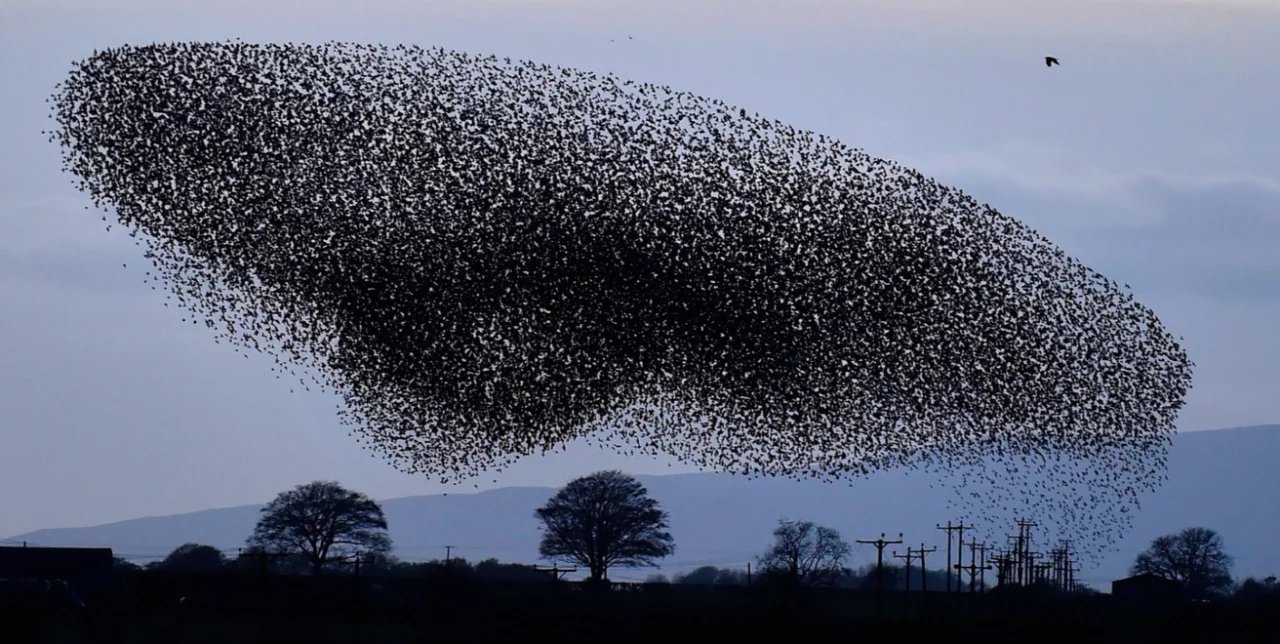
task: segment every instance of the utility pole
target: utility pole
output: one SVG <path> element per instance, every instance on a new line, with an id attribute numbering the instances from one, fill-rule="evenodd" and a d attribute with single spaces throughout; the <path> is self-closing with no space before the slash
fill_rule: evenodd
<path id="1" fill-rule="evenodd" d="M 1050 580 L 1055 589 L 1064 592 L 1068 592 L 1067 574 L 1070 566 L 1069 549 L 1064 540 L 1063 545 L 1051 550 L 1050 554 L 1052 562 L 1052 572 Z"/>
<path id="2" fill-rule="evenodd" d="M 963 531 L 965 527 L 962 521 L 959 525 L 953 525 L 949 520 L 946 526 L 937 525 L 936 529 L 945 530 L 947 534 L 947 564 L 946 568 L 947 576 L 947 592 L 952 592 L 952 584 L 951 580 L 952 574 L 952 533 L 959 530 L 962 541 Z"/>
<path id="3" fill-rule="evenodd" d="M 984 543 L 979 543 L 976 547 L 979 556 L 978 559 L 978 567 L 980 578 L 979 587 L 982 592 L 986 592 L 985 579 L 985 571 L 991 568 L 987 563 L 986 557 L 988 546 Z"/>
<path id="4" fill-rule="evenodd" d="M 969 575 L 969 593 L 971 594 L 975 592 L 976 559 L 976 542 L 971 542 L 970 545 L 971 554 L 970 561 L 970 566 L 968 571 Z"/>
<path id="5" fill-rule="evenodd" d="M 1035 571 L 1034 564 L 1035 553 L 1031 553 L 1031 544 L 1032 538 L 1031 529 L 1038 526 L 1037 522 L 1019 518 L 1016 522 L 1019 529 L 1019 534 L 1017 538 L 1017 555 L 1019 562 L 1018 571 L 1019 583 L 1025 585 L 1031 584 Z"/>
<path id="6" fill-rule="evenodd" d="M 1050 562 L 1043 562 L 1035 565 L 1036 574 L 1036 581 L 1041 582 L 1045 581 L 1052 565 Z"/>
<path id="7" fill-rule="evenodd" d="M 990 567 L 986 565 L 980 566 L 977 563 L 977 557 L 976 552 L 979 544 L 975 542 L 971 542 L 970 546 L 971 552 L 970 565 L 962 567 L 958 566 L 962 571 L 968 572 L 969 576 L 969 591 L 971 594 L 975 592 L 975 583 L 979 570 L 986 571 L 984 570 Z"/>
<path id="8" fill-rule="evenodd" d="M 957 572 L 956 587 L 956 592 L 963 592 L 964 584 L 963 574 L 969 569 L 963 563 L 962 555 L 964 542 L 960 541 L 957 548 L 957 562 L 954 566 Z M 970 588 L 969 592 L 973 592 L 972 575 L 970 581 Z M 973 564 L 972 555 L 970 565 Z"/>
<path id="9" fill-rule="evenodd" d="M 1075 592 L 1074 577 L 1074 573 L 1077 569 L 1071 557 L 1070 540 L 1063 540 L 1062 544 L 1062 570 L 1061 574 L 1062 578 L 1061 584 L 1064 591 L 1070 593 Z"/>
<path id="10" fill-rule="evenodd" d="M 916 551 L 919 557 L 921 566 L 921 587 L 923 593 L 927 593 L 927 574 L 926 555 L 934 552 L 938 549 L 935 546 L 926 550 L 922 542 L 920 548 Z"/>
<path id="11" fill-rule="evenodd" d="M 895 550 L 892 554 L 893 557 L 905 560 L 905 592 L 910 593 L 910 580 L 911 570 L 910 572 L 911 563 L 915 557 L 916 553 L 912 548 L 908 547 L 905 554 L 898 554 Z"/>
<path id="12" fill-rule="evenodd" d="M 994 564 L 997 577 L 997 585 L 1002 586 L 1009 583 L 1009 572 L 1013 560 L 1007 551 L 1000 551 L 999 553 L 991 557 L 990 561 Z"/>
<path id="13" fill-rule="evenodd" d="M 1061 549 L 1062 559 L 1062 569 L 1061 573 L 1063 590 L 1068 593 L 1074 593 L 1077 589 L 1075 581 L 1075 573 L 1080 570 L 1071 557 L 1070 540 L 1063 540 L 1063 544 Z"/>
<path id="14" fill-rule="evenodd" d="M 903 543 L 902 538 L 902 533 L 899 533 L 897 540 L 891 541 L 885 539 L 884 533 L 882 533 L 879 539 L 871 540 L 857 540 L 856 543 L 874 545 L 877 549 L 877 616 L 882 615 L 883 601 L 883 550 L 887 545 Z"/>
<path id="15" fill-rule="evenodd" d="M 454 546 L 450 545 L 445 545 L 446 551 L 446 567 L 451 563 L 451 551 Z"/>
<path id="16" fill-rule="evenodd" d="M 558 562 L 553 562 L 553 567 L 534 566 L 534 569 L 537 570 L 551 573 L 553 582 L 557 582 L 562 580 L 564 574 L 577 571 L 577 567 L 563 568 L 558 567 Z"/>

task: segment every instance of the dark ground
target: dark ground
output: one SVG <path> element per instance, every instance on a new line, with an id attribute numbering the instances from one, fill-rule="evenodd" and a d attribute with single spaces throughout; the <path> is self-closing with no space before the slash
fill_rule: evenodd
<path id="1" fill-rule="evenodd" d="M 630 586 L 601 592 L 573 583 L 508 583 L 440 580 L 274 577 L 240 574 L 190 575 L 150 572 L 119 575 L 109 588 L 82 590 L 83 609 L 53 601 L 6 604 L 3 613 L 9 635 L 0 634 L 0 642 L 477 642 L 738 641 L 835 640 L 1031 642 L 1280 642 L 1280 603 L 1272 597 L 1263 602 L 1173 603 L 1144 605 L 1120 602 L 1109 596 L 995 592 L 988 594 L 885 594 L 882 617 L 877 617 L 875 592 L 830 589 L 794 592 L 779 588 L 664 585 Z"/>

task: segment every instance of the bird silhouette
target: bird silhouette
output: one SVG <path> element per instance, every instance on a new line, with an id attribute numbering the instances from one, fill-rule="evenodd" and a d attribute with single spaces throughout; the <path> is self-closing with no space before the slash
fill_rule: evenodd
<path id="1" fill-rule="evenodd" d="M 1050 67 L 1056 64 L 1061 65 L 1056 57 L 1046 56 L 1045 59 L 1045 64 Z"/>

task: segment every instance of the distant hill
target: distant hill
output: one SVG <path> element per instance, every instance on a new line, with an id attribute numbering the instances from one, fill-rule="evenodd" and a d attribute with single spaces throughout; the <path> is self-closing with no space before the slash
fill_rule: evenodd
<path id="1" fill-rule="evenodd" d="M 948 519 L 947 492 L 931 487 L 928 473 L 882 472 L 849 485 L 772 479 L 752 479 L 709 473 L 638 477 L 669 512 L 677 550 L 661 569 L 616 570 L 610 576 L 618 580 L 639 579 L 659 571 L 669 575 L 705 565 L 743 567 L 768 545 L 772 529 L 780 517 L 809 520 L 836 528 L 848 540 L 902 532 L 909 543 L 945 545 L 945 536 L 933 526 Z M 1280 574 L 1280 555 L 1272 553 L 1280 533 L 1280 425 L 1273 425 L 1179 434 L 1169 458 L 1169 481 L 1145 500 L 1129 535 L 1080 578 L 1100 590 L 1109 590 L 1109 581 L 1124 575 L 1134 556 L 1156 536 L 1198 524 L 1218 530 L 1236 561 L 1235 572 L 1238 576 Z M 443 558 L 447 544 L 454 554 L 475 562 L 493 556 L 505 561 L 536 563 L 539 531 L 532 512 L 555 492 L 554 488 L 516 487 L 474 493 L 409 497 L 382 501 L 398 556 L 407 559 Z M 119 554 L 140 560 L 163 555 L 184 542 L 206 543 L 234 552 L 250 533 L 262 507 L 254 505 L 131 520 L 98 526 L 41 530 L 13 537 L 10 541 L 27 541 L 35 545 L 110 546 Z M 856 546 L 854 564 L 874 561 L 874 548 Z M 940 568 L 943 558 L 929 560 Z"/>

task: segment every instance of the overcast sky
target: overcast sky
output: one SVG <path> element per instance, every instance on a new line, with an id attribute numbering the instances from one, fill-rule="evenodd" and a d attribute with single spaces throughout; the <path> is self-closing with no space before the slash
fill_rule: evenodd
<path id="1" fill-rule="evenodd" d="M 337 397 L 273 378 L 269 356 L 241 356 L 189 323 L 144 281 L 141 252 L 118 227 L 110 231 L 60 170 L 59 151 L 40 131 L 51 128 L 46 100 L 74 62 L 106 47 L 162 41 L 353 41 L 436 46 L 595 70 L 719 98 L 913 167 L 1037 228 L 1070 254 L 1132 289 L 1184 343 L 1197 368 L 1179 429 L 1188 431 L 1280 422 L 1280 126 L 1280 3 L 1269 0 L 773 0 L 508 0 L 363 2 L 239 0 L 0 0 L 0 490 L 0 534 L 266 501 L 294 484 L 327 477 L 380 498 L 444 490 L 427 479 L 399 474 L 360 447 L 336 418 Z M 470 482 L 461 491 L 511 484 L 557 484 L 606 466 L 648 473 L 679 470 L 661 461 L 626 459 L 577 445 L 564 454 L 525 460 L 512 470 Z M 1046 69 L 1044 55 L 1056 55 L 1062 65 Z"/>

